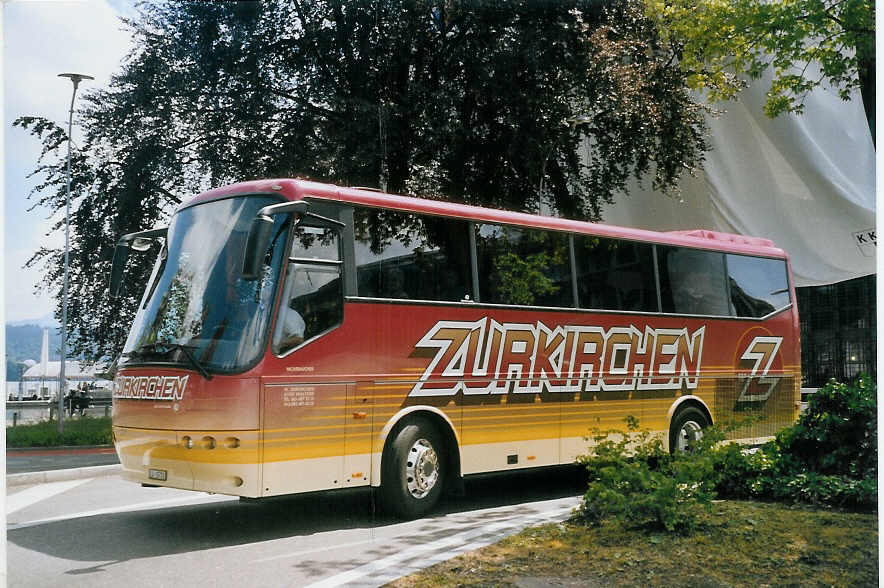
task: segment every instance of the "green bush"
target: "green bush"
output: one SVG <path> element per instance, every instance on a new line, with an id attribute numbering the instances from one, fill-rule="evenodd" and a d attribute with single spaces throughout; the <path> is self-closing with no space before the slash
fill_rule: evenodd
<path id="1" fill-rule="evenodd" d="M 636 419 L 627 416 L 627 435 L 614 431 L 596 433 L 590 454 L 580 457 L 579 461 L 586 466 L 590 476 L 590 481 L 580 509 L 580 515 L 589 522 L 596 522 L 609 517 L 615 517 L 629 524 L 650 529 L 664 529 L 668 531 L 689 532 L 695 527 L 699 514 L 708 509 L 714 496 L 713 463 L 704 450 L 672 455 L 665 451 L 661 440 L 646 431 L 639 431 Z"/>
<path id="2" fill-rule="evenodd" d="M 31 425 L 21 425 L 6 428 L 6 437 L 7 447 L 43 447 L 89 445 L 105 445 L 111 443 L 111 419 L 102 417 L 96 418 L 85 416 L 64 421 L 64 435 L 59 435 L 57 430 L 58 426 L 58 421 L 46 421 Z"/>
<path id="3" fill-rule="evenodd" d="M 595 522 L 611 517 L 639 527 L 688 532 L 696 526 L 699 514 L 709 507 L 714 497 L 768 499 L 826 505 L 877 508 L 877 436 L 876 387 L 866 376 L 851 385 L 831 382 L 811 398 L 808 408 L 796 425 L 780 432 L 773 441 L 760 448 L 749 448 L 724 441 L 727 431 L 746 423 L 734 423 L 726 427 L 713 426 L 705 429 L 703 437 L 690 451 L 671 455 L 664 450 L 661 439 L 639 429 L 635 418 L 627 417 L 627 434 L 615 431 L 596 433 L 590 453 L 578 459 L 588 469 L 590 480 L 579 513 L 586 521 Z"/>
<path id="4" fill-rule="evenodd" d="M 710 449 L 710 456 L 713 462 L 715 490 L 720 497 L 739 498 L 762 497 L 769 495 L 777 475 L 777 464 L 775 456 L 764 449 L 749 449 L 735 443 L 727 443 Z"/>
<path id="5" fill-rule="evenodd" d="M 711 457 L 714 464 L 716 493 L 721 497 L 739 498 L 749 497 L 804 502 L 815 504 L 874 508 L 877 504 L 877 431 L 876 386 L 866 377 L 861 377 L 855 384 L 849 385 L 831 381 L 811 397 L 806 410 L 795 425 L 778 433 L 775 440 L 761 448 L 751 450 L 731 444 L 711 448 Z"/>
<path id="6" fill-rule="evenodd" d="M 807 409 L 801 416 L 797 424 L 779 433 L 775 442 L 777 452 L 782 456 L 785 468 L 790 471 L 807 471 L 823 475 L 844 476 L 854 479 L 862 479 L 877 473 L 877 421 L 876 386 L 867 376 L 863 376 L 853 385 L 831 381 L 810 397 Z"/>

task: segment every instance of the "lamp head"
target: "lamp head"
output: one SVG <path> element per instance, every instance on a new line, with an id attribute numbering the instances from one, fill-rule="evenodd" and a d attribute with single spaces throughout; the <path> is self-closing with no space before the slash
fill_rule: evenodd
<path id="1" fill-rule="evenodd" d="M 94 80 L 94 77 L 86 74 L 72 73 L 62 73 L 57 76 L 62 77 L 69 78 L 72 82 L 75 88 L 77 87 L 81 80 Z"/>

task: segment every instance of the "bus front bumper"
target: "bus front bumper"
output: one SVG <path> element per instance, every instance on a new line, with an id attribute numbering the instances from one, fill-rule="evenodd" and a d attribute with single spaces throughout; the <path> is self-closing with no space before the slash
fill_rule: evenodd
<path id="1" fill-rule="evenodd" d="M 122 474 L 125 479 L 144 484 L 248 497 L 260 497 L 260 479 L 258 431 L 181 431 L 120 427 L 114 426 L 113 431 L 115 448 L 122 467 Z"/>

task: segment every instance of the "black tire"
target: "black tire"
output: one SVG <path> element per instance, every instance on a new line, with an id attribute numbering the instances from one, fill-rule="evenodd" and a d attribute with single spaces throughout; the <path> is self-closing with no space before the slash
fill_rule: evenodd
<path id="1" fill-rule="evenodd" d="M 403 519 L 412 519 L 421 517 L 431 510 L 437 503 L 443 490 L 447 473 L 447 468 L 442 437 L 433 425 L 424 419 L 413 419 L 397 431 L 384 456 L 380 496 L 384 509 Z"/>
<path id="2" fill-rule="evenodd" d="M 689 451 L 692 444 L 702 437 L 702 430 L 711 424 L 703 411 L 695 406 L 688 406 L 678 410 L 671 423 L 669 435 L 669 443 L 670 453 L 675 453 L 679 451 Z"/>

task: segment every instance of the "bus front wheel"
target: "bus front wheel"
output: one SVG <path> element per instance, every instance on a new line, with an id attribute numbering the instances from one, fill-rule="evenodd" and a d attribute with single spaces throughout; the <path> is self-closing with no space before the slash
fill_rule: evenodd
<path id="1" fill-rule="evenodd" d="M 443 489 L 446 465 L 443 453 L 443 443 L 441 437 L 430 423 L 423 419 L 415 419 L 404 426 L 397 432 L 384 459 L 382 476 L 381 495 L 385 508 L 400 517 L 410 519 L 421 517 L 432 509 L 438 501 Z"/>
<path id="2" fill-rule="evenodd" d="M 690 451 L 691 447 L 697 443 L 703 436 L 703 430 L 710 425 L 709 421 L 703 411 L 694 406 L 688 406 L 678 411 L 672 422 L 670 430 L 669 445 L 671 453 Z"/>

